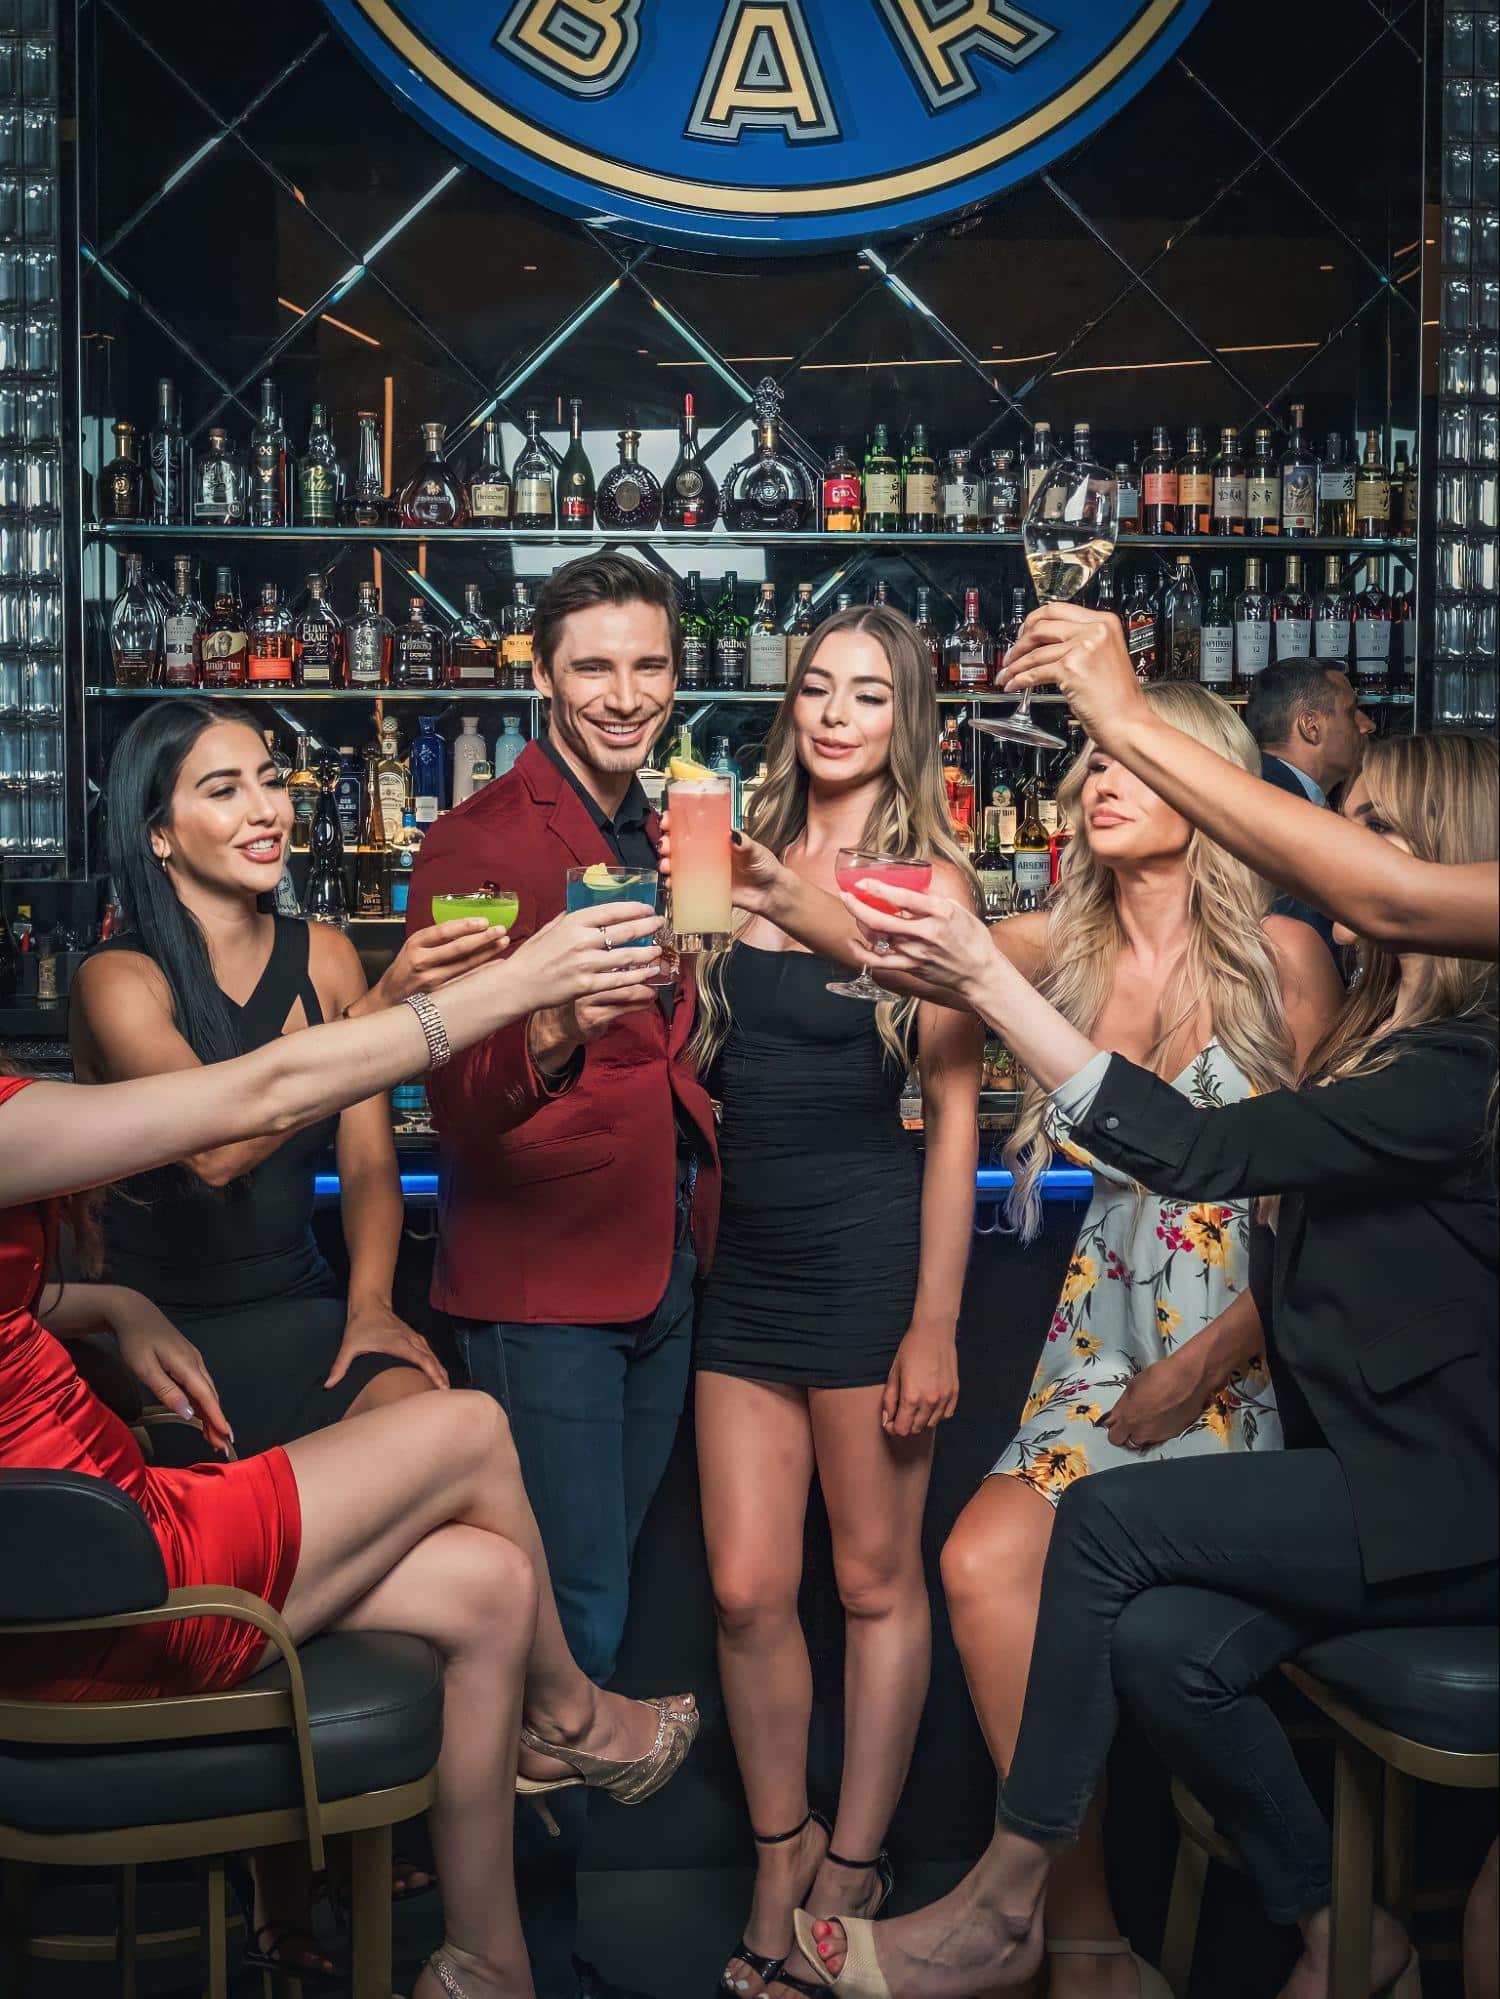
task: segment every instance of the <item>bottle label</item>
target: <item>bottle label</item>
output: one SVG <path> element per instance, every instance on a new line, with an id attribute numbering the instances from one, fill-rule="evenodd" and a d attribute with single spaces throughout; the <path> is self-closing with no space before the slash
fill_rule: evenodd
<path id="1" fill-rule="evenodd" d="M 711 653 L 709 640 L 705 635 L 684 633 L 679 675 L 683 688 L 701 688 L 708 684 Z"/>
<path id="2" fill-rule="evenodd" d="M 399 639 L 399 674 L 402 679 L 435 682 L 437 669 L 437 657 L 432 635 L 427 633 L 415 634 L 406 631 Z"/>
<path id="3" fill-rule="evenodd" d="M 1316 656 L 1341 662 L 1347 660 L 1350 641 L 1350 619 L 1333 616 L 1321 616 L 1316 620 L 1315 637 Z"/>
<path id="4" fill-rule="evenodd" d="M 1270 624 L 1264 620 L 1237 620 L 1235 627 L 1235 650 L 1238 672 L 1242 679 L 1260 673 L 1270 662 Z"/>
<path id="5" fill-rule="evenodd" d="M 1247 490 L 1245 478 L 1241 476 L 1219 477 L 1214 480 L 1212 507 L 1214 517 L 1223 520 L 1241 520 L 1245 518 L 1247 502 Z"/>
<path id="6" fill-rule="evenodd" d="M 983 688 L 988 686 L 990 678 L 990 662 L 987 649 L 982 647 L 966 645 L 958 649 L 958 686 L 965 688 Z"/>
<path id="7" fill-rule="evenodd" d="M 399 828 L 402 814 L 407 808 L 407 791 L 404 773 L 399 769 L 377 772 L 376 786 L 382 819 L 387 829 L 388 841 L 395 829 Z"/>
<path id="8" fill-rule="evenodd" d="M 561 500 L 560 512 L 563 525 L 579 526 L 588 525 L 593 511 L 591 503 L 586 494 L 565 493 Z M 624 512 L 639 505 L 641 496 L 639 488 L 626 481 L 615 489 L 616 502 Z"/>
<path id="9" fill-rule="evenodd" d="M 461 684 L 494 685 L 496 676 L 496 660 L 494 647 L 481 641 L 471 641 L 455 646 L 453 655 L 457 681 Z"/>
<path id="10" fill-rule="evenodd" d="M 1281 484 L 1279 475 L 1251 477 L 1247 482 L 1246 509 L 1249 518 L 1274 521 L 1279 518 L 1281 499 Z"/>
<path id="11" fill-rule="evenodd" d="M 748 650 L 746 640 L 736 635 L 720 635 L 715 638 L 713 652 L 716 674 L 720 684 L 726 686 L 740 686 L 744 684 Z"/>
<path id="12" fill-rule="evenodd" d="M 502 520 L 509 518 L 511 493 L 508 483 L 478 484 L 471 489 L 471 514 L 476 521 Z"/>
<path id="13" fill-rule="evenodd" d="M 1116 500 L 1118 518 L 1121 522 L 1135 518 L 1138 513 L 1141 498 L 1139 488 L 1136 484 L 1120 481 L 1117 485 Z"/>
<path id="14" fill-rule="evenodd" d="M 1389 620 L 1371 618 L 1355 621 L 1355 643 L 1356 659 L 1362 669 L 1369 662 L 1379 662 L 1382 669 L 1388 661 L 1390 649 L 1391 625 Z"/>
<path id="15" fill-rule="evenodd" d="M 533 637 L 531 633 L 510 633 L 503 637 L 501 647 L 502 660 L 507 668 L 531 670 L 533 655 Z"/>
<path id="16" fill-rule="evenodd" d="M 1155 617 L 1144 617 L 1127 628 L 1127 651 L 1139 679 L 1150 679 L 1154 674 L 1157 652 L 1157 637 Z"/>
<path id="17" fill-rule="evenodd" d="M 251 648 L 247 654 L 248 677 L 251 682 L 277 682 L 290 684 L 292 677 L 292 668 L 290 656 L 286 654 L 259 652 Z"/>
<path id="18" fill-rule="evenodd" d="M 522 516 L 551 516 L 553 512 L 553 491 L 551 477 L 544 473 L 523 475 L 516 480 L 514 490 L 515 513 Z"/>
<path id="19" fill-rule="evenodd" d="M 1159 506 L 1173 507 L 1178 503 L 1179 491 L 1178 477 L 1175 470 L 1167 472 L 1157 471 L 1146 473 L 1143 482 L 1144 502 L 1147 507 Z"/>
<path id="20" fill-rule="evenodd" d="M 1389 483 L 1381 475 L 1367 479 L 1361 477 L 1357 484 L 1355 500 L 1357 520 L 1372 520 L 1384 523 L 1389 523 L 1391 495 Z"/>
<path id="21" fill-rule="evenodd" d="M 384 649 L 381 634 L 377 631 L 356 628 L 349 634 L 349 677 L 352 685 L 381 684 Z"/>
<path id="22" fill-rule="evenodd" d="M 860 525 L 861 487 L 858 475 L 841 475 L 826 478 L 823 483 L 825 526 L 828 531 L 846 531 L 857 532 Z"/>
<path id="23" fill-rule="evenodd" d="M 1356 490 L 1356 472 L 1352 466 L 1342 466 L 1324 465 L 1319 476 L 1319 492 L 1322 503 L 1342 503 L 1354 499 Z"/>
<path id="24" fill-rule="evenodd" d="M 1234 635 L 1232 625 L 1205 625 L 1201 632 L 1201 679 L 1204 684 L 1212 686 L 1226 685 L 1233 680 L 1233 663 Z"/>
<path id="25" fill-rule="evenodd" d="M 1018 825 L 1018 810 L 1014 803 L 998 807 L 998 838 L 1001 849 L 1008 851 L 1014 848 Z"/>
<path id="26" fill-rule="evenodd" d="M 932 517 L 936 515 L 938 502 L 938 485 L 935 472 L 907 472 L 905 484 L 904 510 L 907 516 L 917 518 Z"/>
<path id="27" fill-rule="evenodd" d="M 1213 481 L 1210 472 L 1178 472 L 1178 507 L 1196 507 L 1211 508 L 1213 500 Z"/>
<path id="28" fill-rule="evenodd" d="M 945 517 L 951 521 L 963 521 L 978 516 L 980 505 L 980 489 L 977 481 L 965 479 L 947 481 L 943 487 L 943 506 Z"/>
<path id="29" fill-rule="evenodd" d="M 1043 828 L 1050 836 L 1056 832 L 1059 817 L 1056 799 L 1044 795 L 1037 799 L 1037 816 Z"/>
<path id="30" fill-rule="evenodd" d="M 419 828 L 430 828 L 439 816 L 440 804 L 436 794 L 415 794 L 413 804 L 416 823 Z"/>
<path id="31" fill-rule="evenodd" d="M 163 684 L 171 686 L 191 686 L 195 683 L 197 670 L 196 641 L 196 621 L 190 617 L 169 615 L 163 623 Z"/>
<path id="32" fill-rule="evenodd" d="M 778 631 L 752 630 L 749 645 L 749 679 L 751 687 L 768 688 L 780 688 L 786 686 L 789 651 L 787 637 Z"/>
<path id="33" fill-rule="evenodd" d="M 1274 622 L 1276 656 L 1278 660 L 1310 657 L 1312 641 L 1312 622 L 1310 618 L 1292 617 L 1278 617 Z"/>
<path id="34" fill-rule="evenodd" d="M 242 630 L 218 630 L 205 633 L 202 644 L 202 654 L 205 679 L 221 677 L 241 678 L 244 674 L 248 651 L 248 634 Z"/>
<path id="35" fill-rule="evenodd" d="M 1286 467 L 1282 477 L 1282 502 L 1281 513 L 1283 529 L 1288 532 L 1309 533 L 1315 532 L 1317 508 L 1317 482 L 1312 465 Z"/>
<path id="36" fill-rule="evenodd" d="M 1013 855 L 1013 877 L 1016 894 L 1029 893 L 1045 896 L 1051 884 L 1051 850 L 1023 850 L 1018 848 Z"/>
<path id="37" fill-rule="evenodd" d="M 335 515 L 336 501 L 335 483 L 329 468 L 320 463 L 312 463 L 303 466 L 299 479 L 299 513 L 303 525 L 321 525 L 332 524 Z"/>
<path id="38" fill-rule="evenodd" d="M 892 470 L 867 473 L 865 480 L 865 507 L 868 514 L 896 514 L 900 508 L 900 484 L 898 472 Z"/>

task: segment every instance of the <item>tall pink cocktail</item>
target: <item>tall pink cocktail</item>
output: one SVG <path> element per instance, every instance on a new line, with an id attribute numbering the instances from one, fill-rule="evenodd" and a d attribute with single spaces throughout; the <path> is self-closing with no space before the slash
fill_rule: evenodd
<path id="1" fill-rule="evenodd" d="M 894 887 L 924 894 L 931 886 L 932 866 L 930 861 L 842 849 L 836 855 L 835 878 L 840 889 L 888 915 L 896 911 L 894 906 L 863 885 L 870 882 L 884 883 Z M 890 997 L 874 981 L 867 966 L 855 979 L 830 982 L 827 990 L 841 996 L 875 1002 Z M 890 950 L 889 941 L 879 937 L 873 947 L 877 954 Z"/>
<path id="2" fill-rule="evenodd" d="M 731 785 L 727 777 L 671 780 L 666 790 L 671 824 L 671 915 L 673 944 L 679 952 L 704 951 L 728 941 L 732 927 L 731 874 Z"/>

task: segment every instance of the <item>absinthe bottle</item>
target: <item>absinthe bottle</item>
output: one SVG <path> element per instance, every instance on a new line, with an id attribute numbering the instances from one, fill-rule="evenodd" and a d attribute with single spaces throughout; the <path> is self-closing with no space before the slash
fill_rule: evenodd
<path id="1" fill-rule="evenodd" d="M 1040 779 L 1034 776 L 1024 781 L 1024 806 L 1016 828 L 1012 867 L 1014 890 L 1014 907 L 1017 912 L 1035 911 L 1043 907 L 1050 888 L 1051 874 L 1051 840 L 1040 815 L 1038 797 Z"/>

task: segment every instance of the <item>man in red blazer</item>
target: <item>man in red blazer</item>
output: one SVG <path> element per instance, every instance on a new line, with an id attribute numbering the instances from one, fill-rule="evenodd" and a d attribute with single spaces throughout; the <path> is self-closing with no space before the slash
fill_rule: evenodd
<path id="1" fill-rule="evenodd" d="M 441 1152 L 440 1232 L 432 1301 L 450 1314 L 472 1380 L 506 1405 L 568 1638 L 583 1671 L 608 1682 L 627 1618 L 630 1556 L 673 1445 L 689 1378 L 695 1276 L 711 1254 L 720 1191 L 712 1109 L 687 1053 L 696 1004 L 690 971 L 670 990 L 639 986 L 529 1018 L 460 1055 L 428 1081 Z M 565 910 L 567 868 L 599 862 L 655 868 L 656 823 L 636 774 L 672 713 L 681 635 L 670 579 L 622 556 L 603 554 L 568 562 L 540 590 L 534 626 L 535 683 L 549 704 L 547 729 L 507 774 L 440 819 L 425 840 L 410 887 L 408 929 L 430 923 L 432 894 L 491 882 L 518 892 L 517 942 Z M 538 1999 L 574 1999 L 608 1989 L 572 1959 L 576 1860 L 585 1822 L 583 1793 L 563 1792 L 563 1844 L 549 1843 L 547 1892 L 524 1895 Z M 524 1868 L 531 1826 L 523 1817 L 518 1860 Z"/>

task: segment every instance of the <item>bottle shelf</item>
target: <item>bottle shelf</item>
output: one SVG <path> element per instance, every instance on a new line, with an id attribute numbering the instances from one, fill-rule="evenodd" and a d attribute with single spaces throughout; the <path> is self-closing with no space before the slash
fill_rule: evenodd
<path id="1" fill-rule="evenodd" d="M 128 701 L 168 699 L 189 694 L 225 701 L 256 703 L 356 702 L 440 703 L 454 710 L 469 702 L 533 703 L 541 698 L 536 693 L 490 689 L 304 689 L 278 686 L 240 689 L 88 686 L 84 691 L 87 698 Z M 776 705 L 783 699 L 785 690 L 686 689 L 678 686 L 675 705 Z M 953 692 L 944 689 L 936 693 L 938 706 L 1010 705 L 1020 697 L 991 690 Z M 1356 690 L 1360 705 L 1413 705 L 1416 696 L 1410 691 Z M 1033 691 L 1032 704 L 1067 705 L 1064 695 Z M 1236 706 L 1248 698 L 1243 692 L 1233 691 L 1223 697 Z"/>

